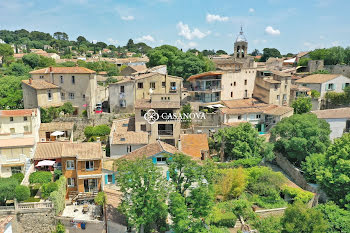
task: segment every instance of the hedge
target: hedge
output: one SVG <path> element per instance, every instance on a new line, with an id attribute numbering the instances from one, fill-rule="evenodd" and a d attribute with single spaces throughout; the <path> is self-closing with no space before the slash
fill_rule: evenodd
<path id="1" fill-rule="evenodd" d="M 21 183 L 24 177 L 24 174 L 22 173 L 16 173 L 12 175 L 11 178 L 13 178 L 17 179 L 19 184 Z"/>
<path id="2" fill-rule="evenodd" d="M 47 198 L 49 197 L 52 192 L 57 190 L 58 188 L 58 184 L 55 182 L 51 182 L 49 183 L 43 184 L 41 188 L 42 197 L 46 199 Z"/>
<path id="3" fill-rule="evenodd" d="M 15 188 L 15 196 L 17 200 L 18 201 L 20 202 L 26 200 L 30 197 L 30 190 L 27 186 L 19 185 Z"/>
<path id="4" fill-rule="evenodd" d="M 64 210 L 65 206 L 66 185 L 66 178 L 63 176 L 62 176 L 55 182 L 57 185 L 58 189 L 55 191 L 51 192 L 49 199 L 51 200 L 54 205 L 55 214 L 57 215 L 61 213 Z"/>
<path id="5" fill-rule="evenodd" d="M 85 136 L 88 138 L 92 137 L 93 136 L 102 136 L 109 135 L 110 131 L 110 127 L 107 125 L 102 124 L 104 125 L 93 126 L 89 126 L 85 127 L 84 132 Z"/>
<path id="6" fill-rule="evenodd" d="M 293 197 L 293 201 L 300 201 L 306 204 L 307 203 L 313 198 L 314 194 L 310 192 L 303 190 L 299 188 L 289 187 L 290 186 L 286 186 L 283 188 L 283 192 L 285 195 L 289 195 L 292 199 Z"/>
<path id="7" fill-rule="evenodd" d="M 42 184 L 51 182 L 52 180 L 52 176 L 51 172 L 45 171 L 38 171 L 31 174 L 30 173 L 29 181 L 31 184 L 38 183 Z"/>

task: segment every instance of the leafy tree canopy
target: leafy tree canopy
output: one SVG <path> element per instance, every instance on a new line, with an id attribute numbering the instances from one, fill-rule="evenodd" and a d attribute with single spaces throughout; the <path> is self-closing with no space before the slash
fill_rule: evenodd
<path id="1" fill-rule="evenodd" d="M 294 109 L 294 113 L 297 114 L 301 114 L 310 112 L 312 108 L 311 98 L 307 97 L 300 97 L 293 101 L 292 106 Z"/>
<path id="2" fill-rule="evenodd" d="M 260 61 L 264 62 L 268 60 L 268 58 L 272 57 L 274 58 L 278 57 L 276 58 L 280 58 L 282 57 L 279 51 L 275 48 L 264 48 L 263 50 L 263 54 L 260 60 Z"/>

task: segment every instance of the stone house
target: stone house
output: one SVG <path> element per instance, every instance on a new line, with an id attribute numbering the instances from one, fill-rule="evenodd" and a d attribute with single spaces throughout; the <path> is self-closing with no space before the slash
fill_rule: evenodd
<path id="1" fill-rule="evenodd" d="M 82 143 L 70 142 L 44 142 L 36 144 L 37 146 L 34 157 L 34 165 L 39 170 L 49 170 L 60 169 L 67 180 L 67 197 L 73 198 L 80 193 L 89 193 L 95 195 L 99 191 L 101 191 L 102 173 L 102 160 L 103 156 L 101 144 L 93 142 Z M 38 167 L 40 161 L 44 161 L 45 160 L 53 161 L 55 165 L 47 167 Z"/>
<path id="2" fill-rule="evenodd" d="M 290 101 L 290 97 L 291 79 L 292 75 L 289 73 L 285 73 L 280 71 L 263 69 L 257 71 L 257 75 L 255 81 L 254 93 L 254 97 L 264 102 L 269 104 L 282 105 L 288 106 Z"/>
<path id="3" fill-rule="evenodd" d="M 144 65 L 139 65 L 129 66 L 125 67 L 120 73 L 121 76 L 131 76 L 133 74 L 137 72 L 141 72 L 142 71 L 147 70 L 147 69 L 146 65 L 142 64 Z"/>
<path id="4" fill-rule="evenodd" d="M 15 173 L 21 172 L 24 173 L 30 167 L 30 160 L 33 156 L 36 143 L 39 139 L 38 131 L 40 126 L 40 111 L 37 109 L 23 109 L 19 110 L 0 110 L 0 177 L 8 177 Z"/>
<path id="5" fill-rule="evenodd" d="M 154 72 L 143 74 L 133 77 L 126 77 L 122 80 L 118 82 L 109 85 L 109 99 L 111 112 L 133 112 L 135 107 L 135 101 L 143 99 L 149 100 L 152 94 L 174 94 L 181 95 L 182 79 L 183 78 Z"/>
<path id="6" fill-rule="evenodd" d="M 326 120 L 329 123 L 331 131 L 330 138 L 332 140 L 340 137 L 344 134 L 342 133 L 346 133 L 350 132 L 350 108 L 340 108 L 336 109 L 332 109 L 320 110 L 312 111 L 317 117 L 317 118 Z"/>
<path id="7" fill-rule="evenodd" d="M 73 142 L 73 133 L 74 123 L 72 122 L 52 122 L 50 123 L 41 123 L 39 131 L 39 134 L 40 142 L 53 141 L 69 141 Z M 55 132 L 61 132 L 64 134 L 58 136 L 52 135 Z"/>
<path id="8" fill-rule="evenodd" d="M 56 107 L 63 104 L 65 102 L 71 102 L 76 109 L 78 114 L 81 114 L 83 110 L 87 110 L 88 114 L 92 114 L 95 108 L 96 103 L 101 101 L 96 99 L 97 93 L 97 84 L 95 71 L 82 67 L 49 67 L 47 68 L 31 71 L 31 79 L 22 81 L 22 85 L 24 100 L 24 104 L 25 108 L 30 107 Z"/>
<path id="9" fill-rule="evenodd" d="M 223 126 L 235 126 L 241 123 L 250 123 L 256 127 L 261 133 L 267 132 L 272 126 L 276 124 L 282 119 L 289 116 L 293 115 L 293 108 L 286 106 L 275 105 L 269 104 L 264 103 L 256 99 L 251 98 L 251 99 L 238 100 L 222 101 L 226 107 L 220 109 L 221 121 Z"/>

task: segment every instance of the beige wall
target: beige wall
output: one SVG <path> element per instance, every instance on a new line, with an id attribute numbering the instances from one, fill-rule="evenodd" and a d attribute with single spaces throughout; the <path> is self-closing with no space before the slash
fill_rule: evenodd
<path id="1" fill-rule="evenodd" d="M 62 104 L 60 94 L 60 89 L 47 89 L 43 90 L 37 90 L 37 98 L 38 106 L 47 108 L 48 107 L 54 106 L 55 107 L 59 106 Z M 51 100 L 48 99 L 48 91 L 51 91 L 52 96 Z"/>
<path id="2" fill-rule="evenodd" d="M 245 90 L 247 90 L 247 97 L 250 98 L 252 97 L 254 86 L 255 85 L 256 69 L 252 68 L 250 69 L 243 69 L 239 72 L 228 72 L 222 75 L 222 83 L 221 100 L 223 100 L 242 99 L 246 97 L 245 94 Z M 247 84 L 245 84 L 245 80 L 247 80 Z M 236 81 L 236 87 L 234 84 Z M 231 95 L 231 91 L 232 93 L 232 98 Z"/>
<path id="3" fill-rule="evenodd" d="M 36 90 L 23 83 L 22 84 L 23 96 L 24 108 L 28 109 L 31 108 L 35 108 L 39 107 L 37 98 L 37 94 Z"/>

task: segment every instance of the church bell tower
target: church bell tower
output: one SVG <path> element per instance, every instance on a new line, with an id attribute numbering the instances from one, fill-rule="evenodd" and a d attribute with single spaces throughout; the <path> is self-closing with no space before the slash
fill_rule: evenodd
<path id="1" fill-rule="evenodd" d="M 247 56 L 247 52 L 248 44 L 247 40 L 244 35 L 243 32 L 242 26 L 241 25 L 241 30 L 234 44 L 234 58 L 246 58 Z"/>

